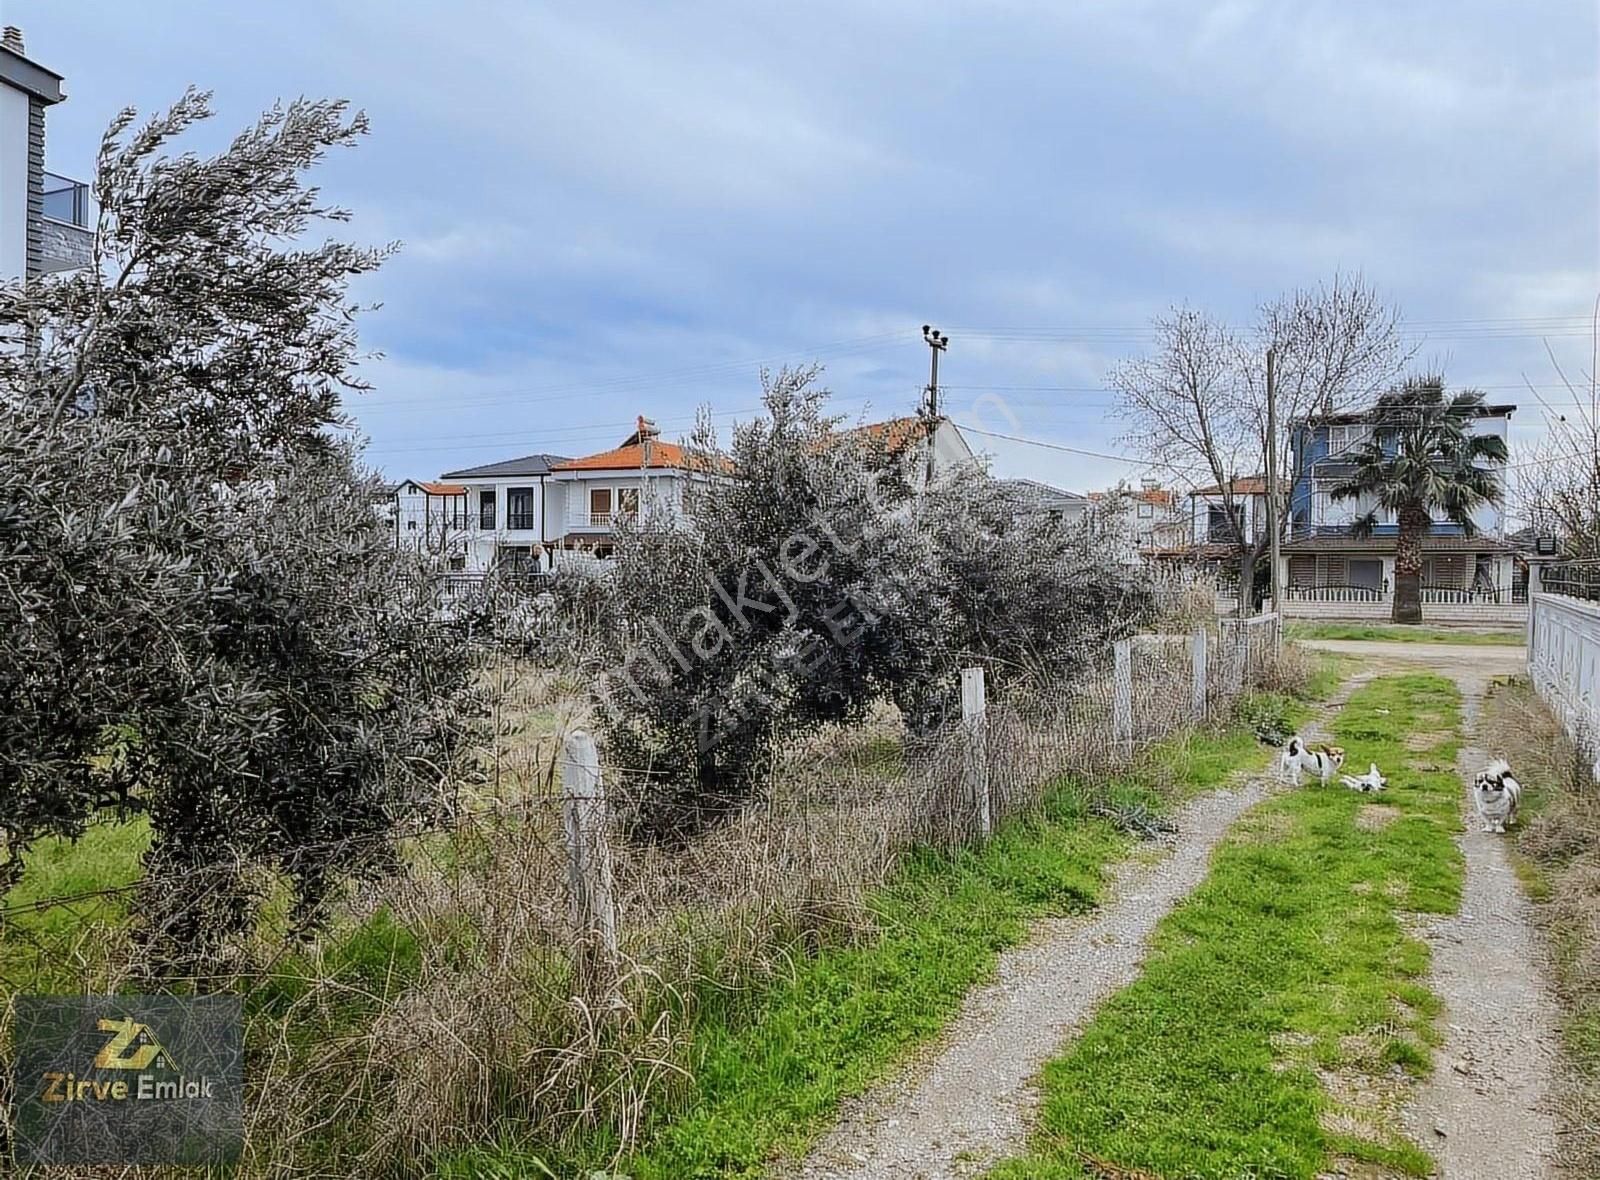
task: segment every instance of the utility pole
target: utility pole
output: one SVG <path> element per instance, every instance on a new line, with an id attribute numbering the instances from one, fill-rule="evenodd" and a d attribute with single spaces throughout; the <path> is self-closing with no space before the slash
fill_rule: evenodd
<path id="1" fill-rule="evenodd" d="M 931 362 L 930 381 L 926 389 L 927 397 L 926 413 L 928 450 L 925 483 L 931 485 L 935 472 L 934 437 L 939 417 L 938 392 L 938 366 L 940 353 L 948 348 L 949 338 L 930 325 L 924 324 L 922 328 L 924 340 L 930 346 Z"/>
<path id="2" fill-rule="evenodd" d="M 1277 417 L 1275 375 L 1275 348 L 1269 347 L 1266 354 L 1267 445 L 1266 450 L 1267 484 L 1267 507 L 1269 538 L 1270 581 L 1273 610 L 1278 613 L 1281 624 L 1283 607 L 1282 580 L 1280 564 L 1280 496 L 1277 443 Z"/>

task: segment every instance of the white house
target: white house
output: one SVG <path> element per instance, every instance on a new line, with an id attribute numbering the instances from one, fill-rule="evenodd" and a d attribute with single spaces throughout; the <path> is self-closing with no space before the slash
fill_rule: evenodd
<path id="1" fill-rule="evenodd" d="M 1180 503 L 1179 493 L 1161 485 L 1157 479 L 1144 478 L 1137 489 L 1122 485 L 1108 491 L 1089 493 L 1089 499 L 1105 515 L 1104 526 L 1106 535 L 1117 538 L 1131 550 L 1127 558 L 1133 561 L 1171 556 L 1187 549 L 1192 534 L 1188 514 Z M 1115 519 L 1111 519 L 1112 505 L 1116 506 Z"/>
<path id="2" fill-rule="evenodd" d="M 557 562 L 565 552 L 604 558 L 611 554 L 614 528 L 619 521 L 634 519 L 648 508 L 651 518 L 670 522 L 683 519 L 686 491 L 716 479 L 721 460 L 660 439 L 657 427 L 641 416 L 633 433 L 614 449 L 553 464 L 548 479 L 553 526 L 552 545 Z"/>
<path id="3" fill-rule="evenodd" d="M 552 545 L 561 532 L 560 508 L 551 501 L 549 481 L 553 467 L 567 460 L 562 456 L 540 453 L 444 473 L 436 485 L 422 485 L 431 495 L 422 505 L 429 515 L 451 522 L 447 529 L 459 523 L 454 545 L 446 550 L 455 567 L 479 574 L 502 564 L 549 570 Z"/>
<path id="4" fill-rule="evenodd" d="M 9 25 L 0 32 L 0 279 L 34 278 L 47 273 L 79 267 L 88 263 L 92 236 L 88 186 L 44 171 L 46 110 L 64 99 L 62 77 L 26 56 L 21 31 Z"/>
<path id="5" fill-rule="evenodd" d="M 1214 485 L 1198 489 L 1189 494 L 1191 535 L 1195 546 L 1225 546 L 1236 549 L 1242 539 L 1254 541 L 1264 535 L 1267 528 L 1266 481 L 1264 476 L 1235 477 L 1226 485 Z"/>
<path id="6" fill-rule="evenodd" d="M 399 545 L 411 544 L 441 556 L 451 569 L 475 575 L 508 565 L 546 572 L 564 563 L 586 565 L 612 554 L 615 525 L 648 509 L 653 520 L 681 521 L 688 492 L 725 477 L 723 459 L 660 440 L 657 428 L 641 415 L 633 432 L 612 449 L 574 459 L 543 453 L 444 473 L 438 481 L 405 480 L 394 486 L 390 511 Z M 974 453 L 954 424 L 943 418 L 930 430 L 922 418 L 906 417 L 854 428 L 883 440 L 892 455 L 916 447 L 915 471 L 926 472 L 922 459 L 931 451 L 934 470 L 973 460 Z"/>
<path id="7" fill-rule="evenodd" d="M 1024 478 L 1004 478 L 995 482 L 1015 494 L 1019 501 L 1031 511 L 1050 515 L 1062 524 L 1072 526 L 1082 523 L 1088 515 L 1091 502 L 1088 496 L 1059 488 L 1042 482 Z"/>

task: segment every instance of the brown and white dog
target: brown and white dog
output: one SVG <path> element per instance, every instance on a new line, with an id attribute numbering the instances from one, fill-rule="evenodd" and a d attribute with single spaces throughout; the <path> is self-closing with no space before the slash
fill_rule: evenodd
<path id="1" fill-rule="evenodd" d="M 1476 808 L 1485 833 L 1504 833 L 1507 826 L 1515 824 L 1522 791 L 1521 785 L 1513 775 L 1508 763 L 1503 760 L 1495 760 L 1483 768 L 1475 777 L 1473 795 Z"/>
<path id="2" fill-rule="evenodd" d="M 1300 735 L 1294 735 L 1286 744 L 1280 760 L 1280 772 L 1297 786 L 1300 782 L 1301 771 L 1306 771 L 1317 775 L 1322 785 L 1328 785 L 1335 773 L 1344 761 L 1345 753 L 1342 747 L 1327 745 L 1311 748 Z"/>

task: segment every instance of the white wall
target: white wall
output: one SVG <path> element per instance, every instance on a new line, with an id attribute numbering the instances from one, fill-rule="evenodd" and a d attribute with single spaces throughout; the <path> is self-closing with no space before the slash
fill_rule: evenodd
<path id="1" fill-rule="evenodd" d="M 1530 676 L 1537 691 L 1561 718 L 1575 739 L 1587 745 L 1590 753 L 1596 760 L 1592 773 L 1600 780 L 1600 604 L 1555 594 L 1537 593 L 1531 595 L 1529 626 L 1528 657 Z"/>
<path id="2" fill-rule="evenodd" d="M 22 278 L 26 272 L 28 172 L 28 124 L 29 102 L 27 94 L 8 85 L 0 84 L 0 279 Z"/>

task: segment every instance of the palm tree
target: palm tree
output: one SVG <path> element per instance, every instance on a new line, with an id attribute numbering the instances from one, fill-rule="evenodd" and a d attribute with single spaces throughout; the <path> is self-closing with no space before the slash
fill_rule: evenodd
<path id="1" fill-rule="evenodd" d="M 1392 620 L 1397 623 L 1421 622 L 1420 582 L 1423 542 L 1438 513 L 1469 537 L 1477 534 L 1472 512 L 1485 504 L 1501 504 L 1504 489 L 1499 474 L 1485 464 L 1505 462 L 1508 456 L 1505 441 L 1499 436 L 1474 433 L 1471 428 L 1486 398 L 1481 391 L 1465 390 L 1448 398 L 1440 377 L 1412 378 L 1379 398 L 1370 416 L 1374 433 L 1347 458 L 1354 471 L 1329 492 L 1334 501 L 1357 499 L 1373 503 L 1373 508 L 1352 522 L 1351 531 L 1357 537 L 1371 537 L 1381 512 L 1392 513 L 1398 523 Z"/>

